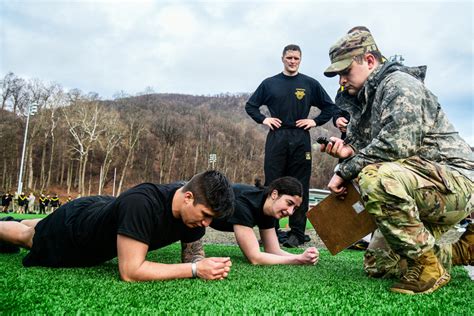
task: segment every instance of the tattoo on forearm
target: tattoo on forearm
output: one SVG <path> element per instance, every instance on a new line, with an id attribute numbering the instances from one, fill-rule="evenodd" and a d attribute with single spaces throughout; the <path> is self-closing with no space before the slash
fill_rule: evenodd
<path id="1" fill-rule="evenodd" d="M 199 240 L 198 241 L 187 243 L 182 242 L 181 245 L 181 259 L 183 263 L 194 262 L 200 261 L 200 260 L 204 259 L 205 255 L 202 242 L 203 241 Z"/>

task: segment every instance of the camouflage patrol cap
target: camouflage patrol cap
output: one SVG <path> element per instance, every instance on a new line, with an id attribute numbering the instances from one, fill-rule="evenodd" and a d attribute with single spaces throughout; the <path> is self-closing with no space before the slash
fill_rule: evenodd
<path id="1" fill-rule="evenodd" d="M 371 51 L 379 51 L 375 42 L 370 32 L 358 30 L 347 34 L 337 41 L 329 50 L 329 54 L 331 61 L 331 65 L 324 71 L 324 75 L 328 77 L 333 77 L 351 65 L 354 57 Z"/>

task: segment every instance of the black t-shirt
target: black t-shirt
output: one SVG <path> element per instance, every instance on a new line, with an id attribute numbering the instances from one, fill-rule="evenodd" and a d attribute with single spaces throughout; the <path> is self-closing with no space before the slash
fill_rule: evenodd
<path id="1" fill-rule="evenodd" d="M 23 195 L 20 195 L 18 198 L 18 205 L 21 206 L 25 206 L 27 202 L 27 197 Z"/>
<path id="2" fill-rule="evenodd" d="M 179 240 L 186 242 L 192 242 L 201 238 L 205 232 L 204 228 L 188 228 L 181 220 L 173 217 L 171 203 L 176 190 L 183 186 L 183 181 L 166 185 L 157 185 L 149 183 L 141 184 L 123 193 L 117 198 L 102 196 L 95 196 L 76 199 L 62 206 L 53 213 L 37 224 L 33 243 L 33 247 L 23 261 L 24 266 L 36 265 L 57 267 L 78 266 L 90 266 L 102 263 L 117 256 L 117 234 L 124 235 L 149 245 L 149 251 L 161 248 Z"/>
<path id="3" fill-rule="evenodd" d="M 232 186 L 235 197 L 234 212 L 231 217 L 220 219 L 215 219 L 212 221 L 210 226 L 215 229 L 221 231 L 226 231 L 233 232 L 233 225 L 241 225 L 253 228 L 254 226 L 258 226 L 261 229 L 267 229 L 275 227 L 275 219 L 272 217 L 264 215 L 263 210 L 263 205 L 265 201 L 264 193 L 264 189 L 253 186 L 242 184 L 233 184 Z"/>
<path id="4" fill-rule="evenodd" d="M 247 112 L 256 122 L 261 124 L 266 117 L 259 110 L 261 105 L 266 105 L 270 111 L 271 117 L 279 118 L 282 122 L 282 128 L 295 128 L 297 120 L 307 118 L 312 106 L 318 107 L 322 112 L 314 119 L 318 126 L 323 125 L 331 119 L 336 109 L 334 103 L 318 81 L 310 77 L 300 73 L 295 76 L 288 76 L 281 73 L 263 81 L 248 101 L 245 108 Z"/>
<path id="5" fill-rule="evenodd" d="M 51 206 L 54 207 L 58 207 L 60 203 L 59 202 L 59 198 L 55 197 L 53 197 L 50 201 Z"/>
<path id="6" fill-rule="evenodd" d="M 3 195 L 2 198 L 2 205 L 5 206 L 9 206 L 10 203 L 12 199 L 11 195 Z"/>

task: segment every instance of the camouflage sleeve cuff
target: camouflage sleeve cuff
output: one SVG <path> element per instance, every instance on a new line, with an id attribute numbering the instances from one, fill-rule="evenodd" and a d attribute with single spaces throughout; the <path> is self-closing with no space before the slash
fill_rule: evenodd
<path id="1" fill-rule="evenodd" d="M 358 174 L 361 170 L 360 171 L 358 167 L 357 169 L 357 164 L 354 163 L 353 158 L 357 156 L 352 156 L 354 157 L 349 158 L 341 163 L 337 174 L 342 178 L 347 181 L 354 179 L 358 176 Z"/>

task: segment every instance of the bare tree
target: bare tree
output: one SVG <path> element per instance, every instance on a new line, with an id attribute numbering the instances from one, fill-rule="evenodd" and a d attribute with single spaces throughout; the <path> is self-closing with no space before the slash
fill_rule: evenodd
<path id="1" fill-rule="evenodd" d="M 14 84 L 13 83 L 16 78 L 16 77 L 13 72 L 9 72 L 0 82 L 1 94 L 1 108 L 2 110 L 6 110 L 7 101 L 11 98 Z"/>
<path id="2" fill-rule="evenodd" d="M 75 142 L 72 148 L 79 156 L 79 169 L 78 188 L 83 196 L 85 193 L 85 184 L 86 168 L 91 148 L 97 142 L 100 135 L 105 132 L 106 128 L 101 123 L 101 118 L 103 115 L 104 109 L 95 101 L 92 102 L 88 101 L 79 101 L 76 105 L 62 111 L 65 120 L 69 128 L 69 132 L 72 136 Z"/>
<path id="3" fill-rule="evenodd" d="M 55 132 L 58 125 L 60 115 L 57 112 L 59 107 L 63 107 L 66 106 L 66 98 L 63 90 L 61 86 L 53 83 L 53 84 L 44 87 L 44 93 L 41 97 L 40 110 L 38 113 L 41 118 L 41 121 L 43 125 L 42 132 L 43 138 L 40 174 L 40 187 L 42 191 L 51 185 L 52 173 L 52 166 L 54 165 L 54 161 L 56 142 Z M 49 158 L 46 166 L 46 157 L 49 150 Z"/>
<path id="4" fill-rule="evenodd" d="M 13 113 L 16 114 L 18 110 L 18 112 L 23 112 L 25 109 L 28 103 L 28 94 L 26 90 L 26 84 L 25 80 L 17 77 L 16 77 L 12 79 L 11 88 L 11 94 L 10 92 L 12 103 Z"/>
<path id="5" fill-rule="evenodd" d="M 100 175 L 99 182 L 98 195 L 102 194 L 102 191 L 106 182 L 106 178 L 112 161 L 113 153 L 119 146 L 124 136 L 125 131 L 125 127 L 121 124 L 120 120 L 119 115 L 116 111 L 112 110 L 101 119 L 104 125 L 105 131 L 99 141 L 100 146 L 105 154 L 102 162 Z"/>
<path id="6" fill-rule="evenodd" d="M 127 128 L 127 133 L 123 144 L 127 153 L 125 161 L 122 168 L 118 189 L 117 194 L 120 194 L 128 168 L 130 167 L 133 161 L 133 156 L 136 149 L 139 143 L 141 135 L 145 129 L 145 122 L 143 113 L 138 112 L 134 112 L 129 114 L 124 120 L 126 124 Z"/>

